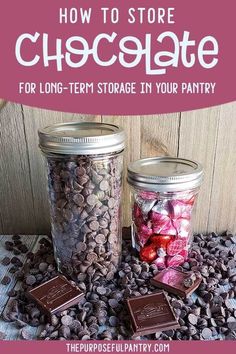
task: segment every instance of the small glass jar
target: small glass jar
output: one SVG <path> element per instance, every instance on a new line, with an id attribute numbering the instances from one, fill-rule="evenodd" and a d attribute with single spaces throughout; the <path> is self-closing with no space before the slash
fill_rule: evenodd
<path id="1" fill-rule="evenodd" d="M 64 273 L 76 281 L 80 282 L 97 280 L 101 277 L 112 279 L 120 261 L 122 244 L 121 227 L 121 198 L 122 186 L 123 154 L 125 137 L 122 129 L 114 125 L 84 122 L 85 123 L 66 123 L 49 126 L 39 131 L 40 147 L 46 157 L 47 165 L 48 186 L 51 220 L 51 224 L 54 252 L 59 271 Z"/>
<path id="2" fill-rule="evenodd" d="M 192 240 L 192 212 L 199 190 L 203 177 L 203 170 L 200 164 L 196 162 L 184 159 L 168 157 L 159 157 L 155 158 L 149 158 L 136 161 L 130 164 L 128 168 L 128 181 L 131 186 L 132 220 L 132 245 L 139 253 L 140 259 L 149 263 L 154 263 L 160 268 L 172 267 L 181 265 L 187 259 Z"/>

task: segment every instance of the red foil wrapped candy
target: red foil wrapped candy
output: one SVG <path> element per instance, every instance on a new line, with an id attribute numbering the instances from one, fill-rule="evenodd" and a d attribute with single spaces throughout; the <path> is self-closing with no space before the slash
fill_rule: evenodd
<path id="1" fill-rule="evenodd" d="M 152 243 L 153 243 L 159 248 L 161 248 L 165 250 L 167 249 L 167 246 L 172 239 L 173 241 L 173 236 L 167 235 L 152 235 L 150 239 Z"/>
<path id="2" fill-rule="evenodd" d="M 152 244 L 145 246 L 140 250 L 140 259 L 143 261 L 150 263 L 154 261 L 157 257 L 157 249 L 156 245 Z"/>

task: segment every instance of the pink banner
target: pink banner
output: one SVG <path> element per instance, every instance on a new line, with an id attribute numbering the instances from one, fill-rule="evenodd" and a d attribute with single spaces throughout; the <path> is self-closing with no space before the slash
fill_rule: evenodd
<path id="1" fill-rule="evenodd" d="M 93 1 L 89 0 L 61 0 L 53 1 L 9 0 L 2 3 L 0 17 L 1 54 L 0 59 L 0 97 L 29 105 L 63 111 L 97 114 L 149 114 L 189 110 L 225 103 L 236 99 L 235 68 L 236 59 L 235 36 L 235 21 L 236 5 L 235 0 L 222 1 L 206 0 L 191 1 L 187 0 L 135 0 L 118 1 L 112 0 Z"/>
<path id="2" fill-rule="evenodd" d="M 156 341 L 92 341 L 94 342 L 86 341 L 76 342 L 58 341 L 45 342 L 37 341 L 39 342 L 31 341 L 15 341 L 11 342 L 3 341 L 0 344 L 0 349 L 2 353 L 7 354 L 18 352 L 26 354 L 31 354 L 32 350 L 36 354 L 50 354 L 55 351 L 57 354 L 74 353 L 92 353 L 96 354 L 101 353 L 135 353 L 139 354 L 144 353 L 159 353 L 182 354 L 188 353 L 195 354 L 206 352 L 217 354 L 221 354 L 226 351 L 228 354 L 235 353 L 235 342 L 231 341 L 217 341 L 213 342 L 207 341 L 193 341 L 195 342 L 179 341 L 164 342 Z"/>

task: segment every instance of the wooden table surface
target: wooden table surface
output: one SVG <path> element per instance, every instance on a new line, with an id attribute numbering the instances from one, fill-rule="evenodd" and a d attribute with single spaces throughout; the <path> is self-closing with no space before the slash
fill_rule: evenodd
<path id="1" fill-rule="evenodd" d="M 7 294 L 11 289 L 19 289 L 21 285 L 21 282 L 16 280 L 15 274 L 9 274 L 9 269 L 13 266 L 10 263 L 9 266 L 4 266 L 0 264 L 0 280 L 7 274 L 12 279 L 10 285 L 2 285 L 0 281 L 0 285 L 0 332 L 5 333 L 5 340 L 15 340 L 20 339 L 19 330 L 12 322 L 6 322 L 1 318 L 4 311 L 11 302 L 13 298 L 9 298 Z M 25 235 L 21 237 L 24 244 L 25 243 L 30 251 L 35 251 L 38 247 L 38 241 L 44 236 L 29 235 Z M 0 235 L 0 262 L 5 256 L 12 257 L 12 252 L 7 251 L 4 245 L 5 241 L 11 241 L 12 236 Z M 27 330 L 32 337 L 32 338 L 36 338 L 37 334 L 40 330 L 40 328 L 37 328 L 29 326 L 28 325 Z M 26 260 L 26 254 L 22 254 L 17 257 L 24 263 Z"/>

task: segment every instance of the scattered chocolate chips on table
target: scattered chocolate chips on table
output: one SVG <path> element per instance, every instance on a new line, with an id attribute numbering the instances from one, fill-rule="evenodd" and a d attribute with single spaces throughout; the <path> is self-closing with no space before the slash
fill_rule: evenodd
<path id="1" fill-rule="evenodd" d="M 120 339 L 132 339 L 132 331 L 129 313 L 125 305 L 127 299 L 153 294 L 158 290 L 149 282 L 160 272 L 155 264 L 150 264 L 140 261 L 132 251 L 129 241 L 124 241 L 123 245 L 122 258 L 118 271 L 113 279 L 107 280 L 105 274 L 96 281 L 89 275 L 91 265 L 84 262 L 86 275 L 81 272 L 77 285 L 85 294 L 78 303 L 58 313 L 52 315 L 49 322 L 47 316 L 27 297 L 26 293 L 57 276 L 56 265 L 54 260 L 52 244 L 49 239 L 43 238 L 40 242 L 40 246 L 37 252 L 29 254 L 27 263 L 16 272 L 17 278 L 22 279 L 22 284 L 21 288 L 11 302 L 7 312 L 3 312 L 2 316 L 6 321 L 10 321 L 20 330 L 26 328 L 18 334 L 23 338 L 28 338 L 27 325 L 43 327 L 38 339 L 45 340 L 55 340 Z M 162 331 L 158 329 L 156 333 L 140 337 L 146 339 L 173 340 L 236 340 L 236 239 L 232 234 L 218 235 L 214 233 L 207 235 L 195 235 L 193 244 L 188 261 L 176 270 L 191 272 L 201 275 L 202 280 L 199 286 L 191 296 L 183 298 L 171 293 L 165 294 L 174 312 L 179 324 L 179 328 Z M 26 280 L 32 276 L 36 282 L 32 285 L 28 285 Z M 104 268 L 100 265 L 98 269 L 102 272 Z"/>
<path id="2" fill-rule="evenodd" d="M 4 276 L 1 281 L 1 282 L 2 285 L 6 285 L 10 284 L 11 280 L 12 279 L 8 276 Z"/>
<path id="3" fill-rule="evenodd" d="M 11 259 L 10 258 L 6 256 L 7 257 L 4 257 L 1 261 L 1 263 L 3 266 L 7 266 L 11 263 Z"/>

